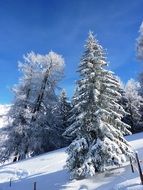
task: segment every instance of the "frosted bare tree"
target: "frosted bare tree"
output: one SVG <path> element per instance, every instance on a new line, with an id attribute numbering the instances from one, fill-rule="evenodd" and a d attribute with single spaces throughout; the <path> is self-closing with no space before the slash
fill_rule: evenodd
<path id="1" fill-rule="evenodd" d="M 32 155 L 36 155 L 46 151 L 60 147 L 60 143 L 58 142 L 58 138 L 57 129 L 58 123 L 57 119 L 54 115 L 54 111 L 57 104 L 58 98 L 55 93 L 58 81 L 63 77 L 64 62 L 63 58 L 59 55 L 53 52 L 51 52 L 45 55 L 37 54 L 32 52 L 24 56 L 24 63 L 19 63 L 19 67 L 22 72 L 22 76 L 20 79 L 19 84 L 14 87 L 15 99 L 12 107 L 9 113 L 11 116 L 13 121 L 11 126 L 11 130 L 8 136 L 8 139 L 5 144 L 5 152 L 2 153 L 2 159 L 4 160 L 9 158 L 10 156 L 15 155 L 21 159 L 25 158 L 27 156 Z"/>

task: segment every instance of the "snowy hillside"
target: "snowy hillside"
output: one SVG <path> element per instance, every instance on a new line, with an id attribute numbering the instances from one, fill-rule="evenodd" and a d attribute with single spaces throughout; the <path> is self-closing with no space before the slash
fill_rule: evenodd
<path id="1" fill-rule="evenodd" d="M 140 180 L 137 169 L 134 174 L 132 173 L 129 165 L 126 165 L 120 168 L 114 169 L 111 170 L 88 179 L 80 180 L 76 180 L 70 181 L 68 172 L 64 167 L 66 161 L 67 155 L 64 148 L 59 150 L 55 151 L 33 158 L 23 161 L 12 164 L 5 165 L 0 167 L 0 190 L 33 190 L 34 182 L 37 182 L 37 190 L 65 190 L 63 189 L 72 190 L 143 190 L 143 186 L 140 184 Z M 127 137 L 134 149 L 138 151 L 140 159 L 143 159 L 143 133 L 140 133 Z M 12 181 L 12 186 L 9 188 L 9 184 L 10 178 Z M 142 165 L 143 167 L 143 162 Z"/>

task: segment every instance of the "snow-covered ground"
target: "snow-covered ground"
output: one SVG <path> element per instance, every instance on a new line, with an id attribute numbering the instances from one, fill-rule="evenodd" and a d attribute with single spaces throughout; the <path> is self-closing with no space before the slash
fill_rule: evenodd
<path id="1" fill-rule="evenodd" d="M 68 171 L 64 168 L 67 156 L 64 149 L 59 150 L 55 151 L 33 158 L 22 161 L 17 163 L 4 165 L 0 167 L 0 190 L 34 190 L 34 182 L 37 182 L 37 190 L 143 190 L 143 185 L 140 185 L 140 180 L 139 175 L 137 171 L 137 167 L 135 164 L 135 173 L 132 173 L 131 170 L 130 165 L 127 164 L 119 168 L 110 170 L 105 172 L 106 173 L 99 174 L 93 177 L 88 179 L 78 180 L 70 180 L 69 177 Z M 143 159 L 143 133 L 140 133 L 127 137 L 134 149 L 138 151 L 140 159 Z M 12 180 L 11 188 L 9 181 Z M 142 164 L 143 167 L 143 163 Z"/>

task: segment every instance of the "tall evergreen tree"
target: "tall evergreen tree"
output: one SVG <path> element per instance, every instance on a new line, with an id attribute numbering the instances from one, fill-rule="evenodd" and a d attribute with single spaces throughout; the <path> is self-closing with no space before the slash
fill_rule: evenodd
<path id="1" fill-rule="evenodd" d="M 66 132 L 66 134 L 71 134 L 76 137 L 70 145 L 67 150 L 69 156 L 67 160 L 67 165 L 73 178 L 77 178 L 95 175 L 96 172 L 104 171 L 109 165 L 114 164 L 120 164 L 126 160 L 126 157 L 132 156 L 132 151 L 130 146 L 123 136 L 125 134 L 130 133 L 126 127 L 130 127 L 120 120 L 125 112 L 123 108 L 117 103 L 119 98 L 121 97 L 120 90 L 120 86 L 118 81 L 114 74 L 104 68 L 107 64 L 106 61 L 105 54 L 102 47 L 94 37 L 90 31 L 87 42 L 85 46 L 85 51 L 81 59 L 78 71 L 80 75 L 80 79 L 77 83 L 74 99 L 74 106 L 72 110 L 73 115 L 70 117 L 74 116 L 73 123 L 69 127 Z"/>
<path id="2" fill-rule="evenodd" d="M 71 139 L 62 134 L 65 132 L 69 125 L 69 121 L 71 108 L 71 103 L 68 101 L 67 96 L 65 89 L 64 88 L 61 92 L 61 95 L 60 93 L 57 109 L 58 109 L 57 112 L 58 110 L 59 120 L 59 126 L 61 130 L 61 134 L 60 132 L 62 142 L 61 145 L 63 147 L 68 146 L 71 141 Z"/>
<path id="3" fill-rule="evenodd" d="M 78 92 L 76 88 L 75 90 L 71 101 L 71 106 L 70 115 L 68 120 L 69 126 L 70 126 L 72 127 L 68 127 L 63 134 L 64 136 L 72 140 L 76 137 L 74 132 L 73 125 L 75 121 L 76 123 L 76 117 L 78 113 L 78 109 L 73 109 L 75 105 L 76 107 L 76 97 L 78 96 Z M 78 126 L 74 126 L 75 128 Z"/>

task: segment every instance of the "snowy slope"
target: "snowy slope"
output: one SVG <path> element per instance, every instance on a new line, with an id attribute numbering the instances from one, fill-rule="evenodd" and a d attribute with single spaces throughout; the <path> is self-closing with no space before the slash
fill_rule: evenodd
<path id="1" fill-rule="evenodd" d="M 74 180 L 70 181 L 68 172 L 64 167 L 66 160 L 67 156 L 64 148 L 59 150 L 50 152 L 51 153 L 44 154 L 40 156 L 23 161 L 12 164 L 5 165 L 0 167 L 0 190 L 33 190 L 33 183 L 37 181 L 37 190 L 143 190 L 143 186 L 140 184 L 140 180 L 137 170 L 134 174 L 132 173 L 129 165 L 122 166 L 121 168 L 113 169 L 104 173 L 103 173 L 91 178 L 82 180 Z M 127 137 L 134 149 L 138 151 L 140 157 L 143 161 L 143 133 L 140 133 Z M 13 186 L 9 187 L 9 182 L 10 178 L 12 181 L 12 185 Z M 143 162 L 142 165 L 143 167 Z"/>

